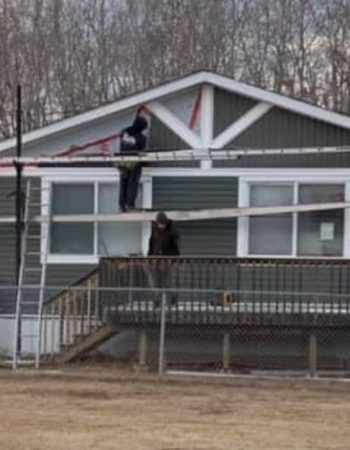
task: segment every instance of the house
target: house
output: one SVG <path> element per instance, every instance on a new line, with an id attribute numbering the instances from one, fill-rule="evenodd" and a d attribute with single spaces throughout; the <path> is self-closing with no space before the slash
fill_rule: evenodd
<path id="1" fill-rule="evenodd" d="M 198 72 L 28 133 L 23 136 L 23 156 L 32 157 L 117 152 L 119 147 L 118 132 L 130 123 L 139 107 L 145 107 L 150 121 L 149 150 L 207 149 L 276 149 L 330 147 L 348 147 L 350 143 L 350 118 L 301 101 L 245 84 L 211 72 Z M 281 151 L 266 155 L 251 154 L 228 160 L 178 161 L 153 163 L 144 168 L 139 196 L 139 206 L 159 210 L 184 210 L 254 206 L 266 206 L 344 202 L 350 195 L 350 158 L 345 148 L 335 152 L 285 154 Z M 286 213 L 271 216 L 245 217 L 182 222 L 177 224 L 181 239 L 182 256 L 261 258 L 288 258 L 302 261 L 306 258 L 336 259 L 345 260 L 350 258 L 350 218 L 348 208 L 330 210 Z M 146 255 L 150 226 L 148 222 L 88 223 L 52 223 L 47 260 L 46 286 L 69 286 L 98 266 L 100 258 L 133 255 Z M 102 167 L 72 165 L 30 166 L 24 167 L 24 176 L 39 188 L 37 214 L 94 214 L 118 212 L 118 170 L 110 166 Z M 15 285 L 15 231 L 13 222 L 0 224 L 0 287 Z M 0 169 L 0 216 L 14 216 L 14 200 L 9 194 L 15 188 L 15 170 L 4 164 Z M 14 312 L 14 295 L 3 287 L 0 296 L 0 347 L 11 348 L 8 339 Z M 15 155 L 15 139 L 0 142 L 0 159 Z M 31 250 L 42 250 L 45 244 L 39 240 Z M 37 231 L 43 236 L 47 225 L 43 224 Z"/>

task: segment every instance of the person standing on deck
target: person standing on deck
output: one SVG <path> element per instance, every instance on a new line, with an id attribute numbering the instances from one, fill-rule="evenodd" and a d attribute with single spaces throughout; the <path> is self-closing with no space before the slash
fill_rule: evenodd
<path id="1" fill-rule="evenodd" d="M 148 256 L 179 256 L 180 254 L 178 242 L 179 240 L 179 236 L 176 230 L 174 229 L 172 220 L 169 219 L 164 212 L 159 212 L 156 217 L 156 221 L 152 223 L 152 230 L 149 242 L 149 247 Z M 169 289 L 177 286 L 173 286 L 173 271 L 170 263 L 165 262 L 165 265 L 155 264 L 152 279 L 153 288 L 164 289 Z M 176 305 L 176 297 L 174 292 L 170 294 L 171 304 Z M 156 294 L 155 307 L 160 305 L 160 296 Z"/>
<path id="2" fill-rule="evenodd" d="M 120 172 L 120 182 L 119 203 L 120 211 L 125 212 L 135 209 L 135 203 L 138 191 L 139 184 L 142 172 L 142 164 L 137 162 L 128 162 L 124 163 L 119 163 L 118 165 Z M 137 153 L 144 150 L 146 148 L 147 140 L 145 133 L 148 127 L 148 122 L 142 114 L 142 110 L 138 110 L 137 114 L 132 125 L 122 130 L 121 135 L 121 153 Z"/>
<path id="3" fill-rule="evenodd" d="M 156 217 L 156 221 L 152 223 L 152 230 L 151 235 L 149 241 L 149 247 L 148 256 L 177 256 L 180 254 L 178 245 L 179 235 L 173 227 L 172 219 L 171 221 L 164 212 L 159 212 Z"/>

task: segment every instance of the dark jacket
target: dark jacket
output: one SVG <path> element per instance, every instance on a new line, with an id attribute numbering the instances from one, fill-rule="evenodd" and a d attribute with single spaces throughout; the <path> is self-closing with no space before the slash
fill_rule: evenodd
<path id="1" fill-rule="evenodd" d="M 148 126 L 147 120 L 141 116 L 136 116 L 135 120 L 131 126 L 124 129 L 121 134 L 121 152 L 141 151 L 145 149 L 147 141 L 146 137 L 143 132 Z"/>
<path id="2" fill-rule="evenodd" d="M 176 256 L 180 255 L 178 243 L 179 238 L 178 234 L 174 228 L 171 220 L 168 220 L 167 224 L 165 229 L 159 229 L 154 221 L 152 224 L 152 231 L 151 236 L 149 240 L 149 247 L 148 256 Z"/>

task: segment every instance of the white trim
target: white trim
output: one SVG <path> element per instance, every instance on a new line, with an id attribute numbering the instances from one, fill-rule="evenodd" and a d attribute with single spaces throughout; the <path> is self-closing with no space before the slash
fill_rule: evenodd
<path id="1" fill-rule="evenodd" d="M 350 258 L 350 210 L 346 209 L 345 208 L 344 215 L 344 227 L 343 234 L 344 232 L 343 243 L 343 254 L 344 258 Z M 347 200 L 350 199 L 350 181 L 349 181 L 345 183 L 345 201 L 349 201 Z"/>
<path id="2" fill-rule="evenodd" d="M 153 202 L 153 182 L 152 178 L 148 178 L 143 185 L 143 207 L 148 209 L 152 208 Z M 142 222 L 142 252 L 145 257 L 148 253 L 148 247 L 149 239 L 151 231 L 151 226 L 150 222 Z"/>
<path id="3" fill-rule="evenodd" d="M 350 198 L 350 171 L 341 177 L 332 169 L 322 169 L 312 170 L 316 173 L 299 174 L 295 176 L 278 173 L 268 176 L 267 169 L 262 170 L 266 173 L 259 176 L 254 176 L 240 177 L 239 182 L 239 206 L 246 207 L 249 205 L 250 189 L 250 184 L 273 184 L 277 183 L 288 184 L 293 184 L 293 205 L 297 204 L 298 198 L 294 196 L 299 193 L 299 183 L 316 184 L 340 184 L 344 185 L 345 193 L 345 202 Z M 293 212 L 292 253 L 285 255 L 253 255 L 249 254 L 249 217 L 244 217 L 238 218 L 237 235 L 237 256 L 243 257 L 274 258 L 309 258 L 309 256 L 301 256 L 297 254 L 297 223 L 297 212 Z M 350 257 L 350 212 L 348 208 L 344 208 L 343 252 L 341 256 L 332 257 L 327 255 L 328 259 L 337 258 L 343 258 L 345 259 Z M 312 258 L 325 258 L 325 256 L 312 256 Z"/>
<path id="4" fill-rule="evenodd" d="M 188 144 L 191 148 L 195 149 L 203 149 L 203 144 L 200 138 L 188 127 L 174 114 L 167 108 L 163 105 L 157 102 L 147 103 L 147 108 L 160 120 L 171 130 L 180 138 Z"/>
<path id="5" fill-rule="evenodd" d="M 77 126 L 87 125 L 92 122 L 126 110 L 129 110 L 138 106 L 160 98 L 197 85 L 205 82 L 206 76 L 206 72 L 200 72 L 151 89 L 141 93 L 133 95 L 115 102 L 75 116 L 58 122 L 23 135 L 23 145 L 46 137 L 53 134 L 65 132 Z M 16 146 L 16 140 L 13 138 L 0 143 L 0 152 L 13 148 Z"/>
<path id="6" fill-rule="evenodd" d="M 240 82 L 234 80 L 224 76 L 213 73 L 206 72 L 206 82 L 211 83 L 215 86 L 234 93 L 249 97 L 258 101 L 262 101 L 273 104 L 275 106 L 315 119 L 333 124 L 350 130 L 350 117 L 316 106 L 312 105 L 300 100 L 296 100 L 289 97 L 266 90 Z"/>
<path id="7" fill-rule="evenodd" d="M 203 84 L 201 92 L 201 108 L 200 115 L 201 119 L 200 124 L 200 129 L 202 144 L 204 148 L 210 148 L 212 144 L 214 129 L 214 87 L 208 84 Z M 202 160 L 200 165 L 202 169 L 206 170 L 211 169 L 212 163 L 210 159 L 206 160 Z"/>
<path id="8" fill-rule="evenodd" d="M 119 172 L 114 169 L 112 171 L 105 169 L 101 172 L 91 169 L 90 173 L 82 172 L 79 169 L 63 170 L 58 171 L 48 171 L 42 177 L 42 186 L 45 188 L 51 186 L 50 191 L 44 190 L 42 193 L 43 197 L 41 209 L 41 214 L 47 217 L 48 192 L 52 191 L 52 184 L 56 183 L 61 184 L 82 184 L 86 183 L 94 186 L 94 211 L 97 212 L 98 204 L 98 192 L 97 185 L 107 183 L 119 183 Z M 94 254 L 84 254 L 80 255 L 60 254 L 48 254 L 47 261 L 48 264 L 98 264 L 99 260 L 98 249 L 97 234 L 98 220 L 91 220 L 94 224 Z M 152 184 L 152 179 L 143 175 L 141 181 L 143 192 L 143 207 L 149 207 L 150 193 L 150 187 Z M 144 250 L 146 237 L 148 238 L 147 230 L 142 225 L 142 251 Z M 48 223 L 41 223 L 41 237 L 45 236 L 45 226 L 47 227 Z M 44 242 L 42 237 L 40 247 L 42 253 L 44 248 Z"/>
<path id="9" fill-rule="evenodd" d="M 292 255 L 297 255 L 298 247 L 298 215 L 295 211 L 292 215 L 292 245 L 291 252 L 292 250 Z M 297 204 L 298 203 L 299 195 L 299 181 L 293 183 L 293 205 Z"/>
<path id="10" fill-rule="evenodd" d="M 261 102 L 252 108 L 237 120 L 229 126 L 220 134 L 215 138 L 211 145 L 211 148 L 216 149 L 220 149 L 222 148 L 241 134 L 245 131 L 256 122 L 269 111 L 273 108 L 273 105 L 267 103 Z"/>
<path id="11" fill-rule="evenodd" d="M 45 138 L 51 135 L 64 132 L 78 126 L 82 126 L 109 116 L 113 114 L 134 108 L 137 106 L 156 100 L 160 98 L 204 83 L 213 85 L 219 88 L 260 101 L 266 102 L 287 110 L 350 130 L 350 118 L 346 116 L 297 100 L 234 80 L 224 76 L 209 72 L 202 71 L 179 79 L 160 86 L 115 102 L 109 105 L 97 108 L 91 111 L 86 112 L 31 132 L 24 134 L 23 139 L 23 145 L 31 142 Z M 0 143 L 0 152 L 14 148 L 16 143 L 15 139 L 13 138 Z"/>

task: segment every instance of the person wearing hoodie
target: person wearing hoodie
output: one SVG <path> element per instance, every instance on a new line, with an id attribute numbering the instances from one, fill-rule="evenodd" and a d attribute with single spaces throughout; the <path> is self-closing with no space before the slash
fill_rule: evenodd
<path id="1" fill-rule="evenodd" d="M 138 188 L 142 172 L 142 164 L 140 163 L 126 162 L 128 163 L 119 164 L 120 176 L 119 206 L 121 211 L 124 212 L 135 209 L 135 203 L 138 191 Z M 122 153 L 137 153 L 146 149 L 147 139 L 144 133 L 148 127 L 148 122 L 141 114 L 139 110 L 132 125 L 122 130 L 121 135 L 121 147 L 120 149 Z"/>
<path id="2" fill-rule="evenodd" d="M 174 229 L 172 221 L 168 218 L 164 212 L 159 212 L 156 217 L 156 221 L 152 223 L 152 230 L 149 242 L 149 247 L 148 256 L 178 256 L 180 255 L 178 240 L 179 242 L 179 236 L 176 230 Z M 172 267 L 168 264 L 161 265 L 157 263 L 154 267 L 152 279 L 153 279 L 153 287 L 160 289 L 170 289 L 173 285 Z M 176 304 L 176 296 L 174 292 L 167 296 L 171 301 L 172 306 Z M 160 296 L 156 294 L 155 307 L 159 307 L 160 303 Z"/>
<path id="3" fill-rule="evenodd" d="M 149 241 L 149 247 L 148 256 L 176 256 L 180 255 L 178 243 L 179 237 L 176 231 L 173 227 L 172 221 L 168 218 L 164 212 L 159 212 L 156 217 L 156 221 L 152 223 L 152 230 L 151 235 Z"/>

